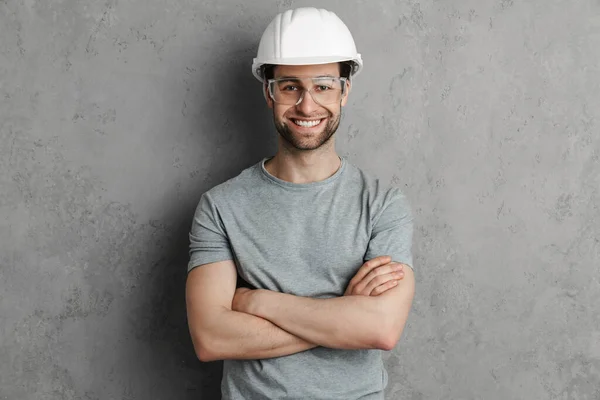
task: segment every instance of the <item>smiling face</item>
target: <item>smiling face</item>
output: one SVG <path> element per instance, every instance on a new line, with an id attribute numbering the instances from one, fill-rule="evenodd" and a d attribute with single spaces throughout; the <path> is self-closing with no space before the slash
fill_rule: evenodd
<path id="1" fill-rule="evenodd" d="M 299 150 L 315 150 L 329 142 L 339 125 L 341 117 L 341 107 L 346 105 L 349 89 L 348 83 L 345 94 L 338 103 L 325 105 L 321 105 L 315 102 L 310 93 L 305 92 L 299 105 L 287 105 L 276 103 L 267 94 L 267 102 L 273 113 L 275 127 L 287 145 Z M 273 78 L 288 77 L 302 77 L 306 89 L 311 89 L 311 79 L 303 79 L 307 77 L 332 76 L 340 77 L 340 67 L 338 63 L 327 64 L 294 66 L 288 65 L 275 66 Z"/>

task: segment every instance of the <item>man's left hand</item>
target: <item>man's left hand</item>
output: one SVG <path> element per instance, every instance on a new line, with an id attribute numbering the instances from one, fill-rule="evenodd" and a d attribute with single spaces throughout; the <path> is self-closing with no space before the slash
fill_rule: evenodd
<path id="1" fill-rule="evenodd" d="M 392 261 L 391 256 L 380 256 L 365 262 L 351 280 L 344 294 L 346 296 L 354 295 L 373 296 L 377 296 L 391 289 L 397 285 L 398 281 L 404 278 L 403 264 Z"/>

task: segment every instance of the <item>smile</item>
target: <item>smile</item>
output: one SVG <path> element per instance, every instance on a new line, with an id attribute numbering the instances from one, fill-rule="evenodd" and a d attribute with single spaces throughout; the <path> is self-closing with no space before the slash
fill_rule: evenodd
<path id="1" fill-rule="evenodd" d="M 314 127 L 320 124 L 323 120 L 324 119 L 312 120 L 308 120 L 292 119 L 292 120 L 294 123 L 295 124 L 302 127 L 307 127 L 309 128 Z"/>

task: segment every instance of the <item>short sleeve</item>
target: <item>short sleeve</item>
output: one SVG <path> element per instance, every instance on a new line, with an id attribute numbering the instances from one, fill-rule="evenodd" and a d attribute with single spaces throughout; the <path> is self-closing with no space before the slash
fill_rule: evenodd
<path id="1" fill-rule="evenodd" d="M 190 243 L 189 248 L 189 255 L 188 272 L 197 266 L 214 262 L 223 261 L 233 259 L 231 248 L 226 232 L 216 206 L 208 193 L 204 193 L 201 198 L 195 212 L 189 236 Z"/>
<path id="2" fill-rule="evenodd" d="M 380 214 L 376 216 L 367 250 L 365 256 L 365 260 L 369 260 L 376 257 L 384 255 L 388 255 L 392 257 L 392 261 L 405 264 L 413 268 L 412 249 L 413 225 L 413 216 L 409 202 L 399 189 L 393 188 L 387 194 Z"/>

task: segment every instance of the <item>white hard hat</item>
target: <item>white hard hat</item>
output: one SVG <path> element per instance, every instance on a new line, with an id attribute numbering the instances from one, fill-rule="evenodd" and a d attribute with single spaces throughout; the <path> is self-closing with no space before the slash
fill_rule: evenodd
<path id="1" fill-rule="evenodd" d="M 266 64 L 279 65 L 307 65 L 322 64 L 345 61 L 351 62 L 352 67 L 351 76 L 358 74 L 362 68 L 362 62 L 361 55 L 357 52 L 354 40 L 348 28 L 335 13 L 323 9 L 311 8 L 298 8 L 278 14 L 267 27 L 263 34 L 259 45 L 257 57 L 253 59 L 252 72 L 255 77 L 262 82 L 264 79 L 262 67 Z"/>

